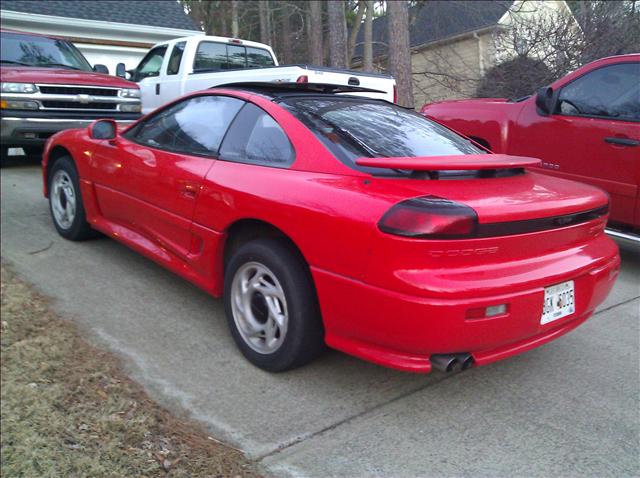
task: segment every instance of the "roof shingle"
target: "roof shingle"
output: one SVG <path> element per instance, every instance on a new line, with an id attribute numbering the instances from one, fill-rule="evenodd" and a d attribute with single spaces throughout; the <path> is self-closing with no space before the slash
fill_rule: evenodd
<path id="1" fill-rule="evenodd" d="M 26 0 L 2 0 L 1 8 L 5 10 L 29 13 L 101 21 L 143 25 L 190 30 L 198 30 L 181 5 L 175 0 L 94 0 L 90 1 L 74 0 L 50 0 L 46 1 Z"/>
<path id="2" fill-rule="evenodd" d="M 491 1 L 483 0 L 466 1 L 462 0 L 435 0 L 424 2 L 410 9 L 410 47 L 417 47 L 435 41 L 444 39 L 497 24 L 500 19 L 512 5 L 514 1 L 507 1 L 495 0 Z M 373 20 L 372 31 L 374 57 L 387 54 L 387 20 L 386 15 Z M 354 57 L 361 58 L 363 53 L 363 41 L 364 29 L 361 27 L 358 33 Z"/>

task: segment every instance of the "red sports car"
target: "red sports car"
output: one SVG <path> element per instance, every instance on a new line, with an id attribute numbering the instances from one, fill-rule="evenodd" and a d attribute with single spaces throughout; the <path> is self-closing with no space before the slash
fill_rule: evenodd
<path id="1" fill-rule="evenodd" d="M 388 103 L 352 94 L 363 89 L 308 84 L 236 85 L 197 93 L 162 107 L 121 132 L 111 120 L 99 120 L 86 129 L 62 131 L 48 141 L 43 162 L 44 187 L 56 229 L 66 239 L 83 240 L 101 232 L 120 241 L 218 297 L 223 296 L 231 334 L 247 359 L 264 370 L 281 371 L 302 365 L 318 355 L 326 345 L 397 370 L 423 372 L 480 366 L 530 349 L 565 334 L 585 321 L 608 294 L 620 269 L 617 245 L 603 233 L 608 213 L 608 196 L 594 187 L 528 171 L 539 160 L 488 153 L 466 139 L 416 113 Z"/>

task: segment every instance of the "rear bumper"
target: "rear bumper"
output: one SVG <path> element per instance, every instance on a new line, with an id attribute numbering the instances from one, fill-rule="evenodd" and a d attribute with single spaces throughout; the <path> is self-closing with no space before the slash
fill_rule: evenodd
<path id="1" fill-rule="evenodd" d="M 108 118 L 115 119 L 120 125 L 127 125 L 136 121 L 142 115 L 138 113 L 120 113 L 116 114 L 100 113 L 78 113 L 61 116 L 53 116 L 50 112 L 44 117 L 41 112 L 31 112 L 3 111 L 1 118 L 1 135 L 2 145 L 6 147 L 39 146 L 43 146 L 47 139 L 57 132 L 68 129 L 83 128 L 97 119 Z"/>
<path id="2" fill-rule="evenodd" d="M 429 358 L 432 354 L 467 352 L 472 353 L 476 364 L 483 365 L 524 352 L 556 338 L 578 326 L 588 318 L 609 293 L 619 272 L 620 262 L 616 247 L 612 244 L 609 254 L 594 261 L 589 268 L 573 272 L 567 271 L 564 279 L 519 291 L 509 277 L 504 277 L 503 286 L 489 294 L 484 289 L 481 296 L 458 299 L 443 299 L 412 296 L 376 287 L 321 270 L 312 268 L 326 329 L 326 341 L 329 346 L 377 363 L 402 370 L 427 373 L 432 369 Z M 540 324 L 545 286 L 573 279 L 575 287 L 576 312 L 570 316 L 544 325 Z M 499 304 L 508 304 L 507 314 L 495 317 L 478 319 L 467 318 L 469 310 Z"/>

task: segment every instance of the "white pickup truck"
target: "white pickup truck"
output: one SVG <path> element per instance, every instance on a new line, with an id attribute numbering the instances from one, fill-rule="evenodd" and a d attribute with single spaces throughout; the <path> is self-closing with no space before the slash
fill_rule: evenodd
<path id="1" fill-rule="evenodd" d="M 390 75 L 365 73 L 356 71 L 301 65 L 279 66 L 271 47 L 262 43 L 230 38 L 211 36 L 191 36 L 172 40 L 154 45 L 135 69 L 129 71 L 131 81 L 137 82 L 141 90 L 142 110 L 145 114 L 174 99 L 188 93 L 230 83 L 247 82 L 304 82 L 355 86 L 381 91 L 385 93 L 356 93 L 395 102 L 395 80 Z"/>

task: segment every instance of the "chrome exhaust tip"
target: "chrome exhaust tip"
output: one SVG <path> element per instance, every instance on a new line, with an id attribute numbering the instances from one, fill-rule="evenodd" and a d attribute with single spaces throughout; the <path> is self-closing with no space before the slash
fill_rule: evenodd
<path id="1" fill-rule="evenodd" d="M 460 354 L 456 354 L 455 356 L 460 365 L 461 370 L 465 370 L 469 368 L 473 365 L 474 361 L 473 357 L 471 354 L 467 353 L 464 353 Z"/>
<path id="2" fill-rule="evenodd" d="M 430 361 L 433 367 L 439 371 L 447 373 L 452 372 L 458 369 L 459 363 L 456 355 L 452 354 L 435 354 L 430 356 Z"/>

